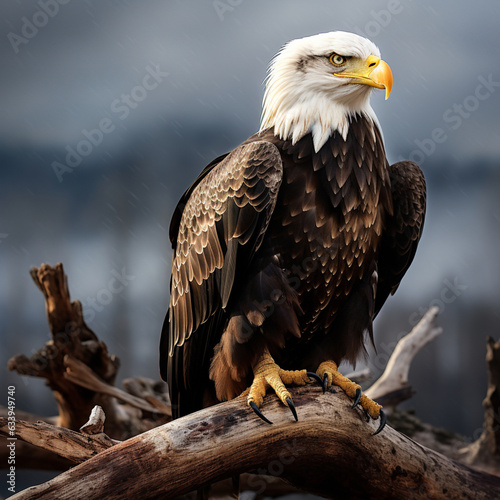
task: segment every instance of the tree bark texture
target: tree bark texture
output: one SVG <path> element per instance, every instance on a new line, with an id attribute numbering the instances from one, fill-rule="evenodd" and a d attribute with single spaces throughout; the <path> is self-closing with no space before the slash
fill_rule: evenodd
<path id="1" fill-rule="evenodd" d="M 350 399 L 341 392 L 322 394 L 320 387 L 309 386 L 290 389 L 298 411 L 299 421 L 295 423 L 288 409 L 273 397 L 266 398 L 262 410 L 275 424 L 267 425 L 257 418 L 241 397 L 206 409 L 164 425 L 116 445 L 42 485 L 32 487 L 11 498 L 16 499 L 72 499 L 170 498 L 247 470 L 279 476 L 302 489 L 330 498 L 455 498 L 488 499 L 500 496 L 500 478 L 477 472 L 418 444 L 388 426 L 378 436 L 372 436 L 379 422 L 367 421 L 362 409 L 352 409 Z"/>
<path id="2" fill-rule="evenodd" d="M 159 388 L 161 384 L 145 379 L 134 381 L 129 380 L 128 384 L 133 395 L 113 386 L 120 364 L 118 357 L 108 353 L 107 347 L 85 323 L 83 316 L 81 303 L 77 300 L 71 301 L 66 274 L 61 263 L 53 267 L 44 263 L 38 268 L 32 268 L 30 272 L 35 283 L 44 295 L 47 316 L 52 338 L 29 358 L 23 354 L 18 354 L 9 360 L 8 369 L 17 371 L 19 374 L 45 378 L 57 402 L 59 412 L 57 425 L 76 431 L 86 422 L 93 407 L 97 405 L 102 407 L 106 415 L 105 432 L 113 438 L 122 440 L 166 422 L 170 420 L 171 410 L 167 405 L 166 388 Z M 127 405 L 118 405 L 118 399 Z"/>

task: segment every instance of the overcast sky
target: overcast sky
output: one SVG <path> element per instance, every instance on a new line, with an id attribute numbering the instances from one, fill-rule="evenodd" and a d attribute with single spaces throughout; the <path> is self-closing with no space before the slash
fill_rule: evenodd
<path id="1" fill-rule="evenodd" d="M 107 138 L 105 148 L 115 152 L 128 134 L 163 124 L 214 123 L 223 120 L 249 134 L 257 129 L 266 68 L 271 57 L 290 39 L 333 30 L 347 30 L 368 36 L 380 47 L 383 57 L 392 67 L 395 79 L 393 92 L 388 103 L 379 92 L 373 100 L 385 134 L 389 155 L 410 154 L 438 127 L 445 132 L 435 144 L 438 154 L 496 157 L 500 154 L 498 111 L 500 100 L 500 83 L 484 91 L 484 101 L 472 97 L 483 79 L 500 82 L 498 22 L 500 15 L 500 3 L 489 1 L 474 2 L 393 0 L 350 2 L 328 1 L 250 1 L 246 0 L 194 1 L 118 1 L 112 2 L 68 1 L 63 5 L 47 0 L 36 2 L 3 2 L 0 11 L 2 22 L 0 57 L 2 62 L 0 140 L 7 144 L 34 144 L 64 148 L 82 139 L 81 130 L 93 129 L 106 115 L 119 122 L 120 132 Z M 139 86 L 151 65 L 168 74 L 157 88 L 148 92 L 123 121 L 111 108 L 113 103 Z M 45 4 L 48 15 L 40 8 Z"/>

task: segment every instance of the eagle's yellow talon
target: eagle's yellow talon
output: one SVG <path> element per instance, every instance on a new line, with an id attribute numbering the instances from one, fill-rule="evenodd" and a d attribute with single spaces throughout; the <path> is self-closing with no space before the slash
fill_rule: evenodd
<path id="1" fill-rule="evenodd" d="M 254 367 L 254 380 L 251 386 L 245 393 L 247 393 L 247 404 L 253 407 L 252 402 L 258 408 L 262 405 L 264 397 L 268 388 L 271 387 L 282 402 L 289 407 L 296 420 L 297 416 L 290 393 L 286 388 L 285 384 L 304 385 L 308 382 L 309 378 L 306 370 L 282 370 L 275 362 L 267 349 Z"/>
<path id="2" fill-rule="evenodd" d="M 335 385 L 341 388 L 349 397 L 354 398 L 356 397 L 356 390 L 361 390 L 361 386 L 353 382 L 349 379 L 338 372 L 338 368 L 336 363 L 332 361 L 325 361 L 318 366 L 317 374 L 322 378 L 326 375 L 328 379 L 328 386 Z M 359 403 L 362 407 L 373 419 L 379 418 L 382 406 L 370 399 L 366 395 L 362 394 Z"/>
<path id="3" fill-rule="evenodd" d="M 382 406 L 371 399 L 364 395 L 362 395 L 360 400 L 360 404 L 367 412 L 370 416 L 370 417 L 374 419 L 378 419 L 379 418 L 382 407 Z"/>

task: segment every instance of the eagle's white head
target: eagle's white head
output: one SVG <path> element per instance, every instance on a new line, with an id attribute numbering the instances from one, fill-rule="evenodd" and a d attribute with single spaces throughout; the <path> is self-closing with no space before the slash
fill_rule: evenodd
<path id="1" fill-rule="evenodd" d="M 392 88 L 392 73 L 388 65 L 380 59 L 380 51 L 370 40 L 351 33 L 336 31 L 294 40 L 285 45 L 271 63 L 266 81 L 261 124 L 261 131 L 274 126 L 275 134 L 284 139 L 291 139 L 294 144 L 307 133 L 312 133 L 315 150 L 318 151 L 334 131 L 338 131 L 345 139 L 349 128 L 349 117 L 356 113 L 363 114 L 376 123 L 377 119 L 368 101 L 373 88 L 386 89 L 386 100 Z"/>

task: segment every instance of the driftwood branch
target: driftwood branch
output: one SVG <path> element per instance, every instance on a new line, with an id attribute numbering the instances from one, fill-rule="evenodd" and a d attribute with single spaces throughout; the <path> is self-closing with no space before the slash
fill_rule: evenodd
<path id="1" fill-rule="evenodd" d="M 157 401 L 155 406 L 141 398 L 135 396 L 105 382 L 98 377 L 91 368 L 79 360 L 68 355 L 64 357 L 64 363 L 66 367 L 66 371 L 63 376 L 71 382 L 81 387 L 83 387 L 95 393 L 108 395 L 118 399 L 128 404 L 133 407 L 152 413 L 162 413 L 158 407 L 162 408 L 163 412 L 171 417 L 171 408 Z"/>
<path id="2" fill-rule="evenodd" d="M 86 324 L 83 318 L 81 302 L 71 301 L 66 276 L 61 263 L 53 267 L 43 264 L 38 268 L 32 268 L 30 272 L 35 283 L 42 292 L 45 298 L 46 311 L 52 338 L 30 358 L 20 354 L 9 360 L 8 368 L 21 374 L 45 378 L 55 397 L 59 410 L 59 418 L 58 425 L 75 430 L 84 424 L 92 408 L 97 404 L 105 408 L 106 413 L 110 418 L 114 412 L 113 404 L 110 400 L 73 383 L 65 377 L 66 367 L 64 360 L 66 356 L 78 359 L 93 370 L 106 383 L 113 385 L 120 362 L 115 356 L 109 355 L 105 345 Z"/>
<path id="3" fill-rule="evenodd" d="M 482 433 L 478 440 L 461 450 L 461 460 L 465 463 L 470 464 L 496 474 L 500 474 L 500 362 L 500 340 L 495 342 L 492 338 L 488 338 L 486 359 L 488 368 L 488 388 L 486 397 L 483 402 L 485 413 Z"/>
<path id="4" fill-rule="evenodd" d="M 80 463 L 116 444 L 116 441 L 101 433 L 94 436 L 81 433 L 42 422 L 33 423 L 24 421 L 16 421 L 16 437 L 36 446 L 54 453 L 74 463 Z M 7 425 L 7 419 L 0 417 L 0 435 L 8 436 Z"/>
<path id="5" fill-rule="evenodd" d="M 117 357 L 109 354 L 106 346 L 86 324 L 83 317 L 81 303 L 77 300 L 71 302 L 67 279 L 61 263 L 53 267 L 44 263 L 38 268 L 32 268 L 30 272 L 35 284 L 43 292 L 48 320 L 52 339 L 29 358 L 21 353 L 9 360 L 8 368 L 21 374 L 45 378 L 58 404 L 59 413 L 57 421 L 57 425 L 76 431 L 84 424 L 93 407 L 97 404 L 104 409 L 106 416 L 105 432 L 115 439 L 126 439 L 169 421 L 172 418 L 165 384 L 157 383 L 144 379 L 134 382 L 129 379 L 130 394 L 114 386 L 120 363 Z"/>
<path id="6" fill-rule="evenodd" d="M 29 469 L 50 470 L 65 470 L 72 465 L 71 461 L 60 457 L 53 453 L 37 446 L 24 441 L 17 436 L 16 449 L 16 460 L 20 467 Z M 16 426 L 18 421 L 25 421 L 34 423 L 38 421 L 43 421 L 48 424 L 55 425 L 57 421 L 57 417 L 44 417 L 20 410 L 16 408 Z M 7 447 L 7 442 L 4 438 L 2 432 L 0 432 L 0 464 L 8 464 L 9 450 Z M 8 410 L 6 407 L 0 406 L 0 414 L 1 420 L 7 422 Z M 4 424 L 0 424 L 0 428 L 5 429 Z"/>
<path id="7" fill-rule="evenodd" d="M 427 344 L 442 333 L 442 328 L 434 325 L 435 320 L 439 312 L 439 308 L 434 306 L 430 308 L 410 333 L 406 335 L 399 341 L 394 350 L 381 377 L 365 392 L 367 396 L 383 405 L 386 410 L 394 408 L 400 402 L 411 397 L 412 393 L 411 387 L 409 383 L 409 371 L 413 360 L 417 353 Z"/>
<path id="8" fill-rule="evenodd" d="M 332 498 L 460 498 L 491 499 L 500 495 L 500 478 L 474 471 L 414 442 L 388 426 L 380 435 L 372 436 L 378 424 L 366 421 L 362 410 L 351 409 L 351 401 L 342 393 L 322 393 L 318 386 L 292 388 L 292 395 L 299 414 L 299 422 L 294 422 L 286 408 L 274 398 L 267 398 L 262 409 L 275 425 L 265 425 L 252 412 L 241 397 L 179 419 L 118 444 L 44 484 L 30 488 L 12 497 L 16 499 L 72 499 L 169 498 L 245 471 L 258 470 L 263 473 L 279 476 L 300 487 L 307 485 L 310 492 Z"/>
<path id="9" fill-rule="evenodd" d="M 44 294 L 52 339 L 30 359 L 21 355 L 10 360 L 9 367 L 21 373 L 46 378 L 59 405 L 58 423 L 70 427 L 73 431 L 41 422 L 35 423 L 16 421 L 18 443 L 16 451 L 25 463 L 34 464 L 30 457 L 53 457 L 43 463 L 67 468 L 69 462 L 81 464 L 45 484 L 28 489 L 12 498 L 153 498 L 180 495 L 207 484 L 248 471 L 282 478 L 308 491 L 333 498 L 389 497 L 394 498 L 452 498 L 456 497 L 493 498 L 500 495 L 498 478 L 472 470 L 426 448 L 388 427 L 379 436 L 371 437 L 376 424 L 366 421 L 361 411 L 350 409 L 350 402 L 343 393 L 322 395 L 318 387 L 293 388 L 292 392 L 299 414 L 299 423 L 291 421 L 289 413 L 274 397 L 265 398 L 264 412 L 276 423 L 272 426 L 263 425 L 239 398 L 153 429 L 170 420 L 170 407 L 164 383 L 145 379 L 129 379 L 123 382 L 126 392 L 114 387 L 119 361 L 84 323 L 80 303 L 70 301 L 66 278 L 61 264 L 54 268 L 44 265 L 32 271 L 35 282 Z M 499 422 L 500 345 L 490 340 L 488 347 L 488 365 L 490 372 L 490 387 L 485 403 L 485 427 L 481 440 L 463 449 L 463 441 L 452 435 L 453 446 L 438 444 L 438 431 L 405 414 L 393 413 L 394 423 L 404 429 L 415 428 L 415 439 L 471 465 L 493 472 L 498 472 Z M 382 376 L 366 393 L 391 408 L 411 395 L 408 374 L 412 360 L 419 350 L 442 331 L 433 325 L 438 310 L 432 307 L 410 334 L 399 342 Z M 267 478 L 243 474 L 245 488 L 271 494 Z M 95 403 L 101 403 L 106 413 L 94 409 L 88 422 L 82 426 Z M 150 431 L 122 442 L 115 441 L 108 436 L 125 439 L 150 429 Z M 360 381 L 368 375 L 364 372 L 350 375 Z M 7 423 L 0 418 L 0 434 Z M 28 420 L 35 418 L 18 413 L 18 417 Z M 485 453 L 488 457 L 488 467 L 483 467 Z"/>

